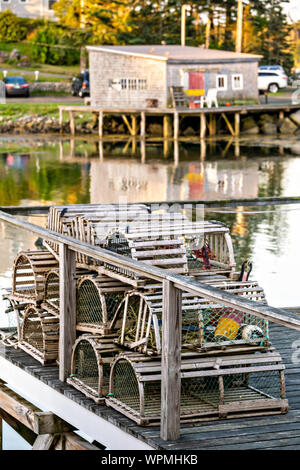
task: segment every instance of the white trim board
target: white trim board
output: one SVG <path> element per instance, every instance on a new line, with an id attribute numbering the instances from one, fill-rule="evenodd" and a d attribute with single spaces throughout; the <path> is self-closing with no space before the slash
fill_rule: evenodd
<path id="1" fill-rule="evenodd" d="M 134 437 L 102 418 L 98 416 L 52 388 L 23 370 L 16 366 L 6 359 L 0 356 L 0 378 L 16 390 L 22 395 L 22 391 L 26 391 L 26 396 L 30 396 L 33 402 L 40 403 L 41 408 L 52 412 L 87 435 L 92 439 L 98 441 L 110 450 L 153 450 L 153 447 Z"/>

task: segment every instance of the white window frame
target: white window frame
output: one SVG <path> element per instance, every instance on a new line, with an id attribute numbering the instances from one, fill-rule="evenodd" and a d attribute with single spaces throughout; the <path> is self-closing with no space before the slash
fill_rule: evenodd
<path id="1" fill-rule="evenodd" d="M 109 79 L 108 82 L 108 88 L 111 89 L 117 89 L 118 91 L 125 90 L 135 91 L 146 90 L 147 88 L 147 79 L 135 78 L 119 78 L 117 79 Z"/>
<path id="2" fill-rule="evenodd" d="M 243 90 L 243 74 L 233 74 L 232 77 L 232 90 Z M 235 84 L 235 78 L 239 78 L 239 85 L 241 86 L 236 87 Z"/>
<path id="3" fill-rule="evenodd" d="M 219 91 L 226 91 L 228 88 L 228 79 L 227 75 L 223 74 L 220 74 L 216 76 L 216 89 Z M 222 78 L 224 79 L 224 86 L 222 87 L 219 86 L 219 79 Z"/>

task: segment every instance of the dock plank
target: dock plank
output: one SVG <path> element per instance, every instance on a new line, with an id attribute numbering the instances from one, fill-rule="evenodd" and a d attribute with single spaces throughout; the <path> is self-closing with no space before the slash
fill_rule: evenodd
<path id="1" fill-rule="evenodd" d="M 57 391 L 103 419 L 129 434 L 145 442 L 155 449 L 164 450 L 211 450 L 215 449 L 222 450 L 252 450 L 257 449 L 288 450 L 300 449 L 300 365 L 293 362 L 293 342 L 300 339 L 298 331 L 288 329 L 282 326 L 270 325 L 270 338 L 272 343 L 282 356 L 286 367 L 286 390 L 291 410 L 287 414 L 231 419 L 220 421 L 215 420 L 199 423 L 186 423 L 181 425 L 181 437 L 176 441 L 163 441 L 160 437 L 160 426 L 142 427 L 137 425 L 127 417 L 114 410 L 103 405 L 97 405 L 83 394 L 69 385 L 58 380 L 58 367 L 54 366 L 48 367 L 42 367 L 39 362 L 22 351 L 0 346 L 0 355 Z"/>

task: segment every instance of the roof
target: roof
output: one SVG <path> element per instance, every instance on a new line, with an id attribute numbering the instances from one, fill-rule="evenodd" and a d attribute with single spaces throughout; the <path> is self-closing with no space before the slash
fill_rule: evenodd
<path id="1" fill-rule="evenodd" d="M 232 51 L 228 51 L 212 49 L 206 49 L 202 47 L 195 47 L 176 45 L 139 45 L 117 46 L 110 45 L 106 46 L 89 46 L 86 48 L 90 51 L 106 52 L 154 59 L 167 61 L 169 63 L 211 63 L 230 62 L 253 61 L 259 61 L 262 56 L 253 54 L 237 53 Z"/>

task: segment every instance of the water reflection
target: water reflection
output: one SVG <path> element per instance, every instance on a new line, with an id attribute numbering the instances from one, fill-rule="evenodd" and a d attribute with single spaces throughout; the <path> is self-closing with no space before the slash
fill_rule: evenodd
<path id="1" fill-rule="evenodd" d="M 42 204 L 57 203 L 88 203 L 115 202 L 121 198 L 130 202 L 213 199 L 267 196 L 299 195 L 300 154 L 299 143 L 292 139 L 286 142 L 281 139 L 262 138 L 248 141 L 231 138 L 223 141 L 204 141 L 196 144 L 155 141 L 145 143 L 131 139 L 121 142 L 89 140 L 36 140 L 20 138 L 10 139 L 0 138 L 0 205 Z M 297 267 L 299 263 L 298 235 L 299 231 L 299 206 L 271 207 L 262 212 L 249 214 L 242 212 L 251 208 L 238 208 L 231 213 L 207 212 L 207 218 L 214 218 L 225 222 L 231 227 L 238 265 L 249 256 L 254 262 L 253 274 L 266 289 L 269 302 L 279 306 L 300 305 L 297 290 Z M 12 261 L 16 253 L 21 249 L 34 247 L 35 238 L 14 233 L 12 228 L 1 228 L 0 237 L 1 258 L 0 262 L 1 286 L 7 286 L 10 281 Z"/>

